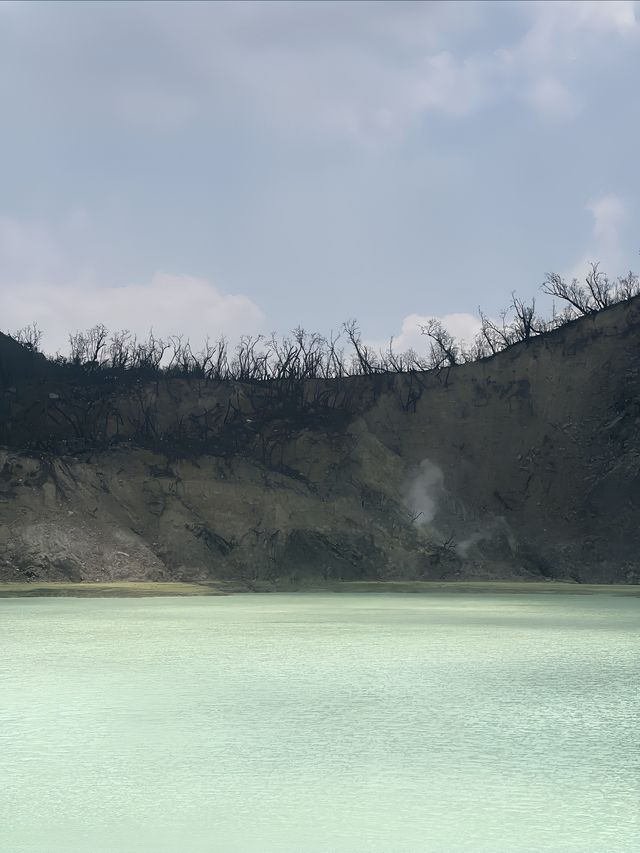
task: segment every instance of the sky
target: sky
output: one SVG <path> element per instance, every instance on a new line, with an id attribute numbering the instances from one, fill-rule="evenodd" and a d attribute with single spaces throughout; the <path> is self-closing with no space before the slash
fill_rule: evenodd
<path id="1" fill-rule="evenodd" d="M 329 2 L 19 2 L 0 0 L 0 330 L 14 330 L 36 320 L 44 331 L 45 351 L 65 350 L 68 333 L 100 322 L 141 335 L 183 333 L 197 344 L 207 336 L 286 332 L 299 325 L 325 333 L 356 317 L 368 342 L 427 350 L 418 327 L 429 316 L 441 317 L 453 332 L 469 339 L 477 326 L 478 306 L 495 317 L 514 291 L 549 307 L 539 289 L 546 271 L 580 276 L 591 259 L 615 277 L 638 267 L 640 240 L 638 141 L 640 137 L 640 8 L 636 2 Z"/>

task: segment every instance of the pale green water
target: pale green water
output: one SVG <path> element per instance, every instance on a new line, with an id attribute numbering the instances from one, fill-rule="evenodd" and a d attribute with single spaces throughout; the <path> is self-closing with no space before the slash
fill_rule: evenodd
<path id="1" fill-rule="evenodd" d="M 640 850 L 640 600 L 602 596 L 344 595 L 239 596 L 226 598 L 112 600 L 34 599 L 0 600 L 0 852 L 5 853 L 353 853 L 419 853 L 423 851 L 623 853 Z"/>

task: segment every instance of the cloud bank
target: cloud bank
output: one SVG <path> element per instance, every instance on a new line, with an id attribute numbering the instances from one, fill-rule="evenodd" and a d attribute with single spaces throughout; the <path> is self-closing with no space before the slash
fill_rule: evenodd
<path id="1" fill-rule="evenodd" d="M 587 247 L 582 256 L 567 272 L 566 276 L 570 281 L 574 278 L 584 279 L 591 263 L 598 262 L 601 269 L 612 278 L 627 271 L 622 267 L 624 254 L 623 245 L 623 236 L 628 217 L 627 206 L 617 194 L 609 193 L 589 201 L 585 208 L 593 218 L 592 230 Z"/>
<path id="2" fill-rule="evenodd" d="M 1 331 L 14 331 L 35 321 L 44 332 L 42 347 L 48 353 L 67 352 L 69 334 L 102 323 L 112 331 L 126 329 L 139 336 L 146 336 L 151 328 L 158 337 L 182 334 L 198 347 L 208 337 L 215 339 L 223 335 L 232 343 L 242 335 L 263 332 L 267 320 L 261 307 L 245 295 L 229 293 L 207 278 L 158 271 L 145 281 L 105 285 L 82 249 L 83 243 L 94 241 L 95 231 L 85 211 L 75 210 L 61 217 L 55 225 L 0 215 L 0 291 L 2 298 Z"/>
<path id="3" fill-rule="evenodd" d="M 45 352 L 68 351 L 68 334 L 103 322 L 111 331 L 125 328 L 139 336 L 145 336 L 151 328 L 158 338 L 180 333 L 198 346 L 208 337 L 215 339 L 223 335 L 233 343 L 243 334 L 254 334 L 264 329 L 265 317 L 260 308 L 245 296 L 225 293 L 207 279 L 158 272 L 148 282 L 119 287 L 102 287 L 87 283 L 53 287 L 35 282 L 9 289 L 4 299 L 2 320 L 6 330 L 12 331 L 34 320 L 45 333 L 42 345 Z"/>
<path id="4" fill-rule="evenodd" d="M 576 60 L 590 61 L 600 48 L 599 40 L 638 38 L 637 5 L 629 0 L 532 2 L 495 4 L 410 2 L 343 3 L 330 1 L 247 3 L 183 4 L 165 3 L 80 5 L 44 4 L 34 13 L 18 4 L 5 10 L 6 62 L 27 63 L 21 86 L 47 111 L 57 99 L 61 109 L 78 108 L 155 132 L 172 132 L 206 116 L 215 119 L 242 114 L 243 120 L 267 122 L 285 133 L 321 133 L 363 141 L 407 132 L 428 114 L 463 117 L 501 100 L 518 101 L 553 119 L 574 116 L 584 101 L 575 74 Z M 486 34 L 487 21 L 501 14 L 516 24 L 499 46 Z M 110 55 L 118 58 L 118 68 L 100 60 Z M 466 36 L 473 30 L 480 36 L 471 43 Z M 47 79 L 46 97 L 40 89 L 41 79 Z M 140 43 L 145 46 L 145 62 L 140 61 Z"/>

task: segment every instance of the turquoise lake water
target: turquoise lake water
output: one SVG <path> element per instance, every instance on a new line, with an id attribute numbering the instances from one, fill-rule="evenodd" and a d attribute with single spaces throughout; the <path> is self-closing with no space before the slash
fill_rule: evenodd
<path id="1" fill-rule="evenodd" d="M 0 852 L 5 853 L 404 853 L 472 851 L 476 853 L 592 853 L 636 853 L 640 848 L 640 599 L 597 595 L 472 595 L 303 594 L 159 599 L 0 599 Z"/>

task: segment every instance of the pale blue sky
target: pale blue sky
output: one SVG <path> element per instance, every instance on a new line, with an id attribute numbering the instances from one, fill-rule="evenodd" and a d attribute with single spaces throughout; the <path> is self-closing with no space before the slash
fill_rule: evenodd
<path id="1" fill-rule="evenodd" d="M 514 288 L 523 296 L 535 294 L 546 270 L 570 274 L 598 258 L 615 275 L 637 265 L 640 242 L 638 143 L 640 124 L 640 10 L 635 2 L 508 3 L 324 2 L 316 3 L 70 3 L 0 2 L 0 328 L 14 328 L 36 319 L 46 331 L 46 348 L 63 347 L 66 331 L 99 322 L 143 332 L 151 325 L 161 333 L 183 331 L 197 339 L 207 334 L 286 330 L 298 324 L 326 332 L 355 316 L 372 342 L 399 335 L 401 345 L 415 343 L 418 317 L 500 310 Z M 452 319 L 455 331 L 473 326 L 471 318 Z"/>

